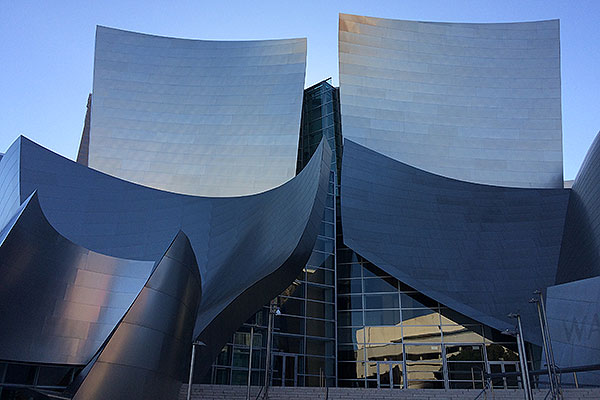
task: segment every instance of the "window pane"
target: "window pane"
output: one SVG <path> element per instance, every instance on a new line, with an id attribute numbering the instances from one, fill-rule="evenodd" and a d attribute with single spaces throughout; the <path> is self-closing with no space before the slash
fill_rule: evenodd
<path id="1" fill-rule="evenodd" d="M 365 328 L 338 328 L 338 342 L 343 343 L 364 343 L 364 338 Z"/>
<path id="2" fill-rule="evenodd" d="M 281 313 L 301 316 L 304 315 L 304 300 L 302 300 L 291 298 L 281 297 L 280 295 L 279 300 L 279 305 Z"/>
<path id="3" fill-rule="evenodd" d="M 482 332 L 482 326 L 478 325 L 474 325 L 466 326 L 454 325 L 456 326 L 443 326 L 442 328 L 444 336 L 444 341 L 450 343 L 450 342 L 461 343 L 476 343 L 480 342 L 483 343 L 484 339 Z"/>
<path id="4" fill-rule="evenodd" d="M 397 326 L 367 326 L 364 328 L 366 341 L 368 343 L 401 343 L 402 341 L 401 328 Z"/>
<path id="5" fill-rule="evenodd" d="M 364 279 L 364 287 L 365 293 L 380 292 L 397 292 L 397 281 L 390 279 L 386 280 L 379 278 L 371 278 L 367 279 Z"/>
<path id="6" fill-rule="evenodd" d="M 368 360 L 373 361 L 401 361 L 403 358 L 403 346 L 400 344 L 369 344 L 366 349 Z"/>
<path id="7" fill-rule="evenodd" d="M 361 293 L 362 291 L 362 280 L 360 279 L 353 279 L 351 280 L 338 280 L 338 293 Z"/>
<path id="8" fill-rule="evenodd" d="M 364 378 L 365 376 L 364 367 L 365 369 L 365 364 L 362 362 L 353 363 L 345 362 L 338 362 L 338 369 L 339 379 L 349 379 Z"/>
<path id="9" fill-rule="evenodd" d="M 307 287 L 307 298 L 316 300 L 321 301 L 329 302 L 333 303 L 334 296 L 333 295 L 334 290 L 333 287 L 322 287 L 308 284 Z"/>
<path id="10" fill-rule="evenodd" d="M 276 351 L 288 353 L 299 353 L 303 352 L 304 345 L 304 341 L 303 337 L 287 336 L 275 333 L 274 332 L 273 339 L 273 349 Z"/>
<path id="11" fill-rule="evenodd" d="M 378 311 L 365 311 L 365 325 L 396 325 L 400 323 L 400 314 L 399 310 L 382 310 Z"/>
<path id="12" fill-rule="evenodd" d="M 355 263 L 353 264 L 340 264 L 339 263 L 337 272 L 339 278 L 360 278 L 361 276 L 361 268 L 362 268 L 360 264 Z M 338 258 L 339 260 L 339 255 Z"/>
<path id="13" fill-rule="evenodd" d="M 306 281 L 311 282 L 322 284 L 333 285 L 334 277 L 334 272 L 330 270 L 323 269 L 310 267 L 305 267 L 306 275 Z"/>
<path id="14" fill-rule="evenodd" d="M 21 384 L 34 384 L 35 372 L 36 367 L 28 365 L 20 364 L 8 364 L 5 378 L 4 382 L 8 383 Z"/>
<path id="15" fill-rule="evenodd" d="M 364 354 L 362 348 L 359 351 L 358 346 L 354 345 L 338 345 L 338 360 L 343 361 L 364 361 Z"/>
<path id="16" fill-rule="evenodd" d="M 73 369 L 72 367 L 40 367 L 37 383 L 38 386 L 65 386 L 65 387 L 71 383 L 71 380 Z"/>
<path id="17" fill-rule="evenodd" d="M 401 293 L 401 304 L 402 308 L 429 308 L 438 309 L 438 303 L 430 299 L 419 293 L 413 293 L 409 294 L 405 293 Z"/>
<path id="18" fill-rule="evenodd" d="M 441 351 L 441 345 L 405 345 L 405 355 L 407 360 L 416 361 L 442 360 Z"/>
<path id="19" fill-rule="evenodd" d="M 281 315 L 282 316 L 274 316 L 274 324 L 275 328 L 287 333 L 298 334 L 304 334 L 304 327 L 305 323 L 304 319 L 289 316 L 285 316 Z"/>
<path id="20" fill-rule="evenodd" d="M 319 340 L 315 339 L 307 338 L 306 351 L 309 354 L 324 356 L 328 356 L 332 357 L 335 356 L 335 342 L 332 340 Z"/>
<path id="21" fill-rule="evenodd" d="M 439 313 L 436 312 L 429 309 L 424 309 L 410 310 L 402 309 L 402 318 L 405 325 L 440 325 Z"/>
<path id="22" fill-rule="evenodd" d="M 341 326 L 363 326 L 363 311 L 338 311 L 338 324 Z"/>
<path id="23" fill-rule="evenodd" d="M 365 307 L 368 309 L 376 309 L 395 308 L 399 308 L 399 299 L 398 294 L 382 294 L 378 295 L 365 295 Z"/>
<path id="24" fill-rule="evenodd" d="M 362 309 L 362 299 L 361 295 L 352 295 L 350 296 L 339 296 L 338 299 L 338 307 L 340 310 L 361 309 Z"/>
<path id="25" fill-rule="evenodd" d="M 450 346 L 446 345 L 446 356 L 448 361 L 483 361 L 482 346 L 478 346 L 474 345 L 470 346 Z"/>
<path id="26" fill-rule="evenodd" d="M 403 336 L 404 342 L 430 342 L 441 343 L 441 334 L 439 326 L 409 326 L 403 325 Z"/>
<path id="27" fill-rule="evenodd" d="M 334 320 L 334 305 L 327 303 L 320 303 L 311 301 L 307 301 L 307 311 L 306 316 L 316 318 Z"/>
<path id="28" fill-rule="evenodd" d="M 306 334 L 310 336 L 332 337 L 334 334 L 334 323 L 327 321 L 313 320 L 311 319 L 307 325 L 307 329 Z"/>

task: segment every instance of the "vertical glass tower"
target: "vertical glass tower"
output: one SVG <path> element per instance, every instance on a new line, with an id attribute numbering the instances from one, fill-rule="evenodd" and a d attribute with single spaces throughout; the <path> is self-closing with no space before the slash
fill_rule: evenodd
<path id="1" fill-rule="evenodd" d="M 319 234 L 310 259 L 297 278 L 275 301 L 281 313 L 274 316 L 272 353 L 272 367 L 271 385 L 276 386 L 336 386 L 336 275 L 335 271 L 336 225 L 335 221 L 336 209 L 337 166 L 340 161 L 341 142 L 338 89 L 323 81 L 305 90 L 303 104 L 297 168 L 298 173 L 305 167 L 324 135 L 333 153 L 328 193 Z M 247 383 L 250 345 L 250 327 L 254 326 L 252 373 L 252 385 L 259 385 L 264 381 L 267 335 L 267 325 L 269 308 L 267 305 L 245 323 L 231 338 L 213 364 L 211 375 L 203 377 L 202 381 L 206 383 L 242 385 Z"/>

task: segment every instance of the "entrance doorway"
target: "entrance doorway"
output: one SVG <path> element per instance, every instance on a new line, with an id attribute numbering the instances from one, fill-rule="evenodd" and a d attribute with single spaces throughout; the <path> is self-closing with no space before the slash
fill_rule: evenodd
<path id="1" fill-rule="evenodd" d="M 271 386 L 297 386 L 297 380 L 298 360 L 297 355 L 284 353 L 274 353 L 272 363 L 272 379 Z"/>

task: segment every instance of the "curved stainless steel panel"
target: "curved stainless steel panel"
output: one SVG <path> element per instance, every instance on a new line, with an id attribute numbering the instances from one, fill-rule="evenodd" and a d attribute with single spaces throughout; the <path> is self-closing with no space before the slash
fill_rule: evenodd
<path id="1" fill-rule="evenodd" d="M 600 132 L 588 151 L 572 187 L 564 233 L 561 251 L 559 268 L 556 275 L 556 283 L 564 283 L 600 275 L 600 198 L 598 194 L 600 189 Z"/>
<path id="2" fill-rule="evenodd" d="M 282 186 L 258 195 L 230 198 L 193 197 L 155 190 L 118 179 L 73 162 L 21 137 L 11 148 L 20 167 L 17 186 L 23 200 L 36 190 L 48 221 L 62 235 L 81 246 L 110 256 L 130 259 L 155 260 L 161 256 L 160 251 L 169 245 L 173 232 L 186 231 L 196 255 L 201 276 L 203 296 L 194 332 L 195 336 L 204 335 L 209 353 L 219 351 L 229 329 L 233 331 L 259 308 L 277 295 L 294 279 L 309 258 L 323 212 L 329 174 L 331 151 L 324 141 L 312 159 L 299 175 Z M 224 310 L 231 310 L 224 318 Z"/>
<path id="3" fill-rule="evenodd" d="M 426 22 L 395 20 L 340 14 L 339 29 L 339 56 L 341 108 L 344 137 L 405 163 L 436 174 L 471 182 L 516 187 L 563 188 L 559 20 L 517 23 L 483 24 Z"/>
<path id="4" fill-rule="evenodd" d="M 189 239 L 180 231 L 162 258 L 158 263 L 134 302 L 116 327 L 91 365 L 82 372 L 84 376 L 82 382 L 78 382 L 66 391 L 75 391 L 73 400 L 128 399 L 126 400 L 163 399 L 176 399 L 186 368 L 186 361 L 192 340 L 194 321 L 197 315 L 201 294 L 201 282 L 195 257 Z"/>
<path id="5" fill-rule="evenodd" d="M 149 276 L 154 262 L 122 259 L 103 255 L 84 248 L 64 238 L 48 223 L 40 207 L 37 194 L 33 193 L 24 203 L 0 234 L 0 323 L 0 359 L 40 363 L 75 364 L 86 364 L 102 344 L 133 301 Z"/>
<path id="6" fill-rule="evenodd" d="M 534 342 L 541 340 L 536 309 L 528 303 L 533 291 L 554 284 L 569 193 L 567 189 L 517 189 L 468 183 L 432 174 L 391 159 L 346 139 L 342 162 L 341 209 L 344 243 L 387 273 L 446 306 L 482 323 L 500 330 L 514 326 L 514 321 L 507 318 L 509 312 L 521 312 L 527 339 Z"/>
<path id="7" fill-rule="evenodd" d="M 180 39 L 142 34 L 99 26 L 97 30 L 89 144 L 89 166 L 122 179 L 160 189 L 180 193 L 209 196 L 234 196 L 258 193 L 280 185 L 293 177 L 295 173 L 306 63 L 306 39 L 265 40 L 261 41 L 209 41 Z"/>
<path id="8" fill-rule="evenodd" d="M 554 286 L 548 288 L 546 299 L 548 325 L 556 364 L 562 368 L 597 364 L 600 359 L 600 317 L 599 313 L 600 305 L 600 276 L 574 281 Z M 580 387 L 591 386 L 600 386 L 600 371 L 589 371 L 587 372 L 577 372 L 576 379 Z M 573 374 L 563 373 L 560 379 L 561 385 L 575 385 Z"/>

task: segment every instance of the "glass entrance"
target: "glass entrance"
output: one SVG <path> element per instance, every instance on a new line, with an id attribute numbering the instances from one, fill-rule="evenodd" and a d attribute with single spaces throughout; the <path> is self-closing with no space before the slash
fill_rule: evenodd
<path id="1" fill-rule="evenodd" d="M 402 363 L 396 362 L 377 362 L 377 368 L 378 388 L 403 388 L 403 382 Z"/>
<path id="2" fill-rule="evenodd" d="M 297 355 L 284 353 L 274 353 L 272 361 L 272 379 L 271 386 L 297 386 Z"/>

